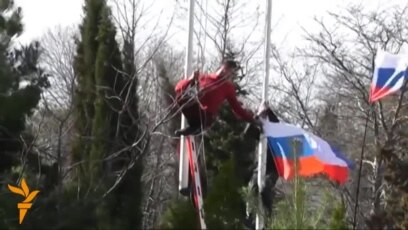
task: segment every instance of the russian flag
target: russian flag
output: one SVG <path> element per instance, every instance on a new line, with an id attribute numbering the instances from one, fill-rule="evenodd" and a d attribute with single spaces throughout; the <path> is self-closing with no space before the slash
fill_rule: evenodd
<path id="1" fill-rule="evenodd" d="M 404 79 L 407 75 L 408 59 L 407 55 L 401 55 L 391 54 L 382 50 L 378 50 L 375 60 L 375 67 L 371 86 L 370 95 L 370 103 L 374 102 L 382 98 L 399 90 L 403 86 Z"/>
<path id="2" fill-rule="evenodd" d="M 339 184 L 343 184 L 347 181 L 349 173 L 349 169 L 353 168 L 353 164 L 345 156 L 322 139 L 300 128 L 290 124 L 284 123 L 272 123 L 262 119 L 264 131 L 267 138 L 269 147 L 272 149 L 277 170 L 280 176 L 287 180 L 292 178 L 295 174 L 295 161 L 297 161 L 297 171 L 299 176 L 310 176 L 322 173 L 326 174 L 330 179 L 339 183 Z M 294 148 L 294 141 L 298 142 L 296 150 Z"/>

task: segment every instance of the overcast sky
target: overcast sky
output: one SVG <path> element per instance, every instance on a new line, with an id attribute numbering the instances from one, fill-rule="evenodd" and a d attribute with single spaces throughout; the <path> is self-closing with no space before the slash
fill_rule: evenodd
<path id="1" fill-rule="evenodd" d="M 272 33 L 271 37 L 272 43 L 276 45 L 283 55 L 290 54 L 294 46 L 301 46 L 303 32 L 302 27 L 309 31 L 316 31 L 316 23 L 312 22 L 314 17 L 321 18 L 327 15 L 327 11 L 335 12 L 345 7 L 350 4 L 362 4 L 368 10 L 385 9 L 397 5 L 402 7 L 407 4 L 407 0 L 272 0 Z M 70 26 L 79 24 L 83 15 L 82 8 L 84 0 L 15 0 L 17 6 L 21 6 L 23 13 L 23 21 L 25 29 L 23 35 L 18 38 L 18 42 L 23 43 L 27 43 L 32 40 L 40 38 L 46 31 L 57 26 Z M 144 3 L 153 5 L 149 10 L 149 16 L 145 20 L 148 24 L 143 23 L 141 28 L 143 32 L 136 36 L 149 36 L 149 30 L 151 30 L 156 22 L 160 24 L 162 29 L 166 28 L 174 11 L 180 14 L 184 12 L 180 7 L 188 8 L 188 0 L 178 0 L 180 6 L 176 7 L 176 0 L 139 0 Z M 187 15 L 179 15 L 172 26 L 172 30 L 169 34 L 169 38 L 168 42 L 174 47 L 183 50 L 185 47 L 186 39 Z M 238 16 L 246 16 L 253 11 L 258 3 L 260 6 L 260 11 L 264 11 L 266 0 L 241 0 L 252 6 L 244 7 L 243 12 L 238 14 Z M 264 38 L 263 34 L 264 30 L 264 17 L 260 17 L 260 26 L 255 32 L 254 40 L 262 41 Z M 235 34 L 232 39 L 241 39 L 247 35 L 251 29 L 247 27 Z M 263 60 L 263 49 L 261 48 L 250 61 Z M 207 44 L 205 57 L 208 58 L 210 54 L 215 54 Z M 203 5 L 208 1 L 210 5 L 216 0 L 195 0 Z M 197 39 L 195 41 L 194 52 L 198 52 Z M 274 79 L 271 72 L 272 80 L 281 81 L 277 78 Z M 207 12 L 212 12 L 209 6 Z M 203 67 L 205 71 L 209 68 Z M 196 13 L 199 11 L 196 6 Z M 252 22 L 248 22 L 249 27 Z M 259 77 L 264 76 L 260 73 Z M 161 30 L 157 34 L 161 34 Z"/>
<path id="2" fill-rule="evenodd" d="M 405 5 L 407 0 L 272 0 L 272 23 L 274 27 L 272 34 L 272 41 L 278 45 L 282 45 L 286 43 L 295 43 L 299 40 L 302 33 L 301 27 L 308 29 L 313 29 L 313 25 L 312 20 L 314 16 L 321 17 L 325 15 L 327 11 L 334 11 L 340 7 L 345 6 L 351 3 L 361 3 L 370 9 L 375 9 L 379 7 L 389 7 L 393 5 Z M 21 6 L 23 11 L 23 21 L 25 28 L 24 34 L 18 40 L 19 42 L 26 43 L 31 40 L 40 37 L 45 31 L 58 25 L 65 26 L 79 24 L 83 15 L 82 10 L 83 0 L 15 0 L 17 6 Z M 172 9 L 166 6 L 175 2 L 175 0 L 156 0 L 152 9 L 152 13 L 159 12 L 164 9 L 166 13 L 171 13 Z M 266 0 L 251 0 L 255 3 L 258 2 L 264 7 Z M 187 0 L 178 0 L 181 4 L 187 6 Z M 196 0 L 202 3 L 207 0 Z M 186 38 L 179 33 L 179 37 Z M 153 2 L 150 0 L 145 0 L 148 2 Z"/>

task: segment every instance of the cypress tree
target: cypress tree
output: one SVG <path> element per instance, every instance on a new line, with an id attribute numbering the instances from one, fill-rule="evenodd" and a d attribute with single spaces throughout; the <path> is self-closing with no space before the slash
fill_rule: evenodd
<path id="1" fill-rule="evenodd" d="M 73 157 L 75 161 L 84 160 L 87 162 L 83 165 L 82 174 L 90 179 L 95 179 L 102 175 L 103 158 L 110 152 L 115 149 L 115 141 L 113 141 L 116 134 L 116 129 L 117 115 L 114 110 L 118 108 L 118 103 L 110 97 L 116 94 L 116 89 L 121 87 L 122 84 L 114 85 L 117 79 L 122 80 L 120 76 L 121 65 L 120 52 L 115 39 L 116 33 L 115 29 L 110 17 L 110 11 L 104 0 L 87 0 L 84 9 L 85 13 L 85 17 L 81 26 L 81 40 L 77 42 L 77 54 L 75 60 L 75 67 L 78 77 L 78 84 L 75 97 L 76 113 L 76 125 L 78 137 L 74 146 Z"/>
<path id="2" fill-rule="evenodd" d="M 97 34 L 98 25 L 100 18 L 100 12 L 104 1 L 92 0 L 86 0 L 85 3 L 84 10 L 85 16 L 81 25 L 80 26 L 81 38 L 76 40 L 77 47 L 77 51 L 74 62 L 74 67 L 77 77 L 77 85 L 74 98 L 75 108 L 75 125 L 77 133 L 77 138 L 74 143 L 73 156 L 73 161 L 89 160 L 90 142 L 91 144 L 90 138 L 92 134 L 92 125 L 94 114 L 94 105 L 96 88 L 95 85 L 95 60 L 98 47 Z M 86 167 L 81 167 L 81 171 L 85 176 Z"/>
<path id="3" fill-rule="evenodd" d="M 115 38 L 116 30 L 111 18 L 111 12 L 105 0 L 87 0 L 84 8 L 85 17 L 81 26 L 81 40 L 78 40 L 75 66 L 78 76 L 78 86 L 76 94 L 76 124 L 78 135 L 73 152 L 73 159 L 76 161 L 85 160 L 80 175 L 90 186 L 98 186 L 99 190 L 104 192 L 110 186 L 116 183 L 116 177 L 114 171 L 120 170 L 124 173 L 119 183 L 109 194 L 98 208 L 96 213 L 99 217 L 99 227 L 104 228 L 118 227 L 127 228 L 136 228 L 140 226 L 141 218 L 140 206 L 141 202 L 141 180 L 142 170 L 140 158 L 135 161 L 135 155 L 140 153 L 131 148 L 125 151 L 120 151 L 121 155 L 108 161 L 104 160 L 108 155 L 133 145 L 134 141 L 138 139 L 138 114 L 137 85 L 133 61 L 129 61 L 128 55 L 134 51 L 125 48 L 124 55 L 126 60 L 126 65 L 122 66 L 121 53 Z"/>
<path id="4" fill-rule="evenodd" d="M 120 105 L 112 97 L 117 95 L 118 92 L 121 88 L 122 84 L 115 85 L 118 79 L 119 84 L 123 80 L 120 74 L 117 70 L 122 70 L 121 66 L 120 53 L 115 38 L 116 33 L 115 28 L 110 18 L 110 11 L 105 5 L 101 11 L 101 17 L 98 28 L 99 28 L 97 39 L 98 43 L 98 47 L 95 62 L 95 77 L 94 79 L 96 88 L 94 106 L 94 116 L 92 126 L 92 137 L 93 139 L 90 151 L 90 174 L 96 176 L 101 174 L 102 164 L 98 161 L 102 159 L 116 147 L 117 135 L 116 131 L 117 115 L 116 110 L 120 109 Z"/>

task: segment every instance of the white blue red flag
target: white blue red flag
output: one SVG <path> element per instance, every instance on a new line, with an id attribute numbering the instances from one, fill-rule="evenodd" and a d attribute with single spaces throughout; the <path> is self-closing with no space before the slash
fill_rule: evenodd
<path id="1" fill-rule="evenodd" d="M 339 184 L 343 184 L 347 181 L 350 169 L 353 168 L 353 164 L 339 151 L 322 139 L 300 128 L 290 124 L 284 123 L 273 123 L 262 119 L 264 132 L 267 138 L 269 147 L 274 151 L 272 151 L 278 173 L 282 177 L 287 180 L 293 177 L 296 171 L 299 176 L 311 176 L 322 173 L 327 175 L 329 179 L 338 182 Z M 294 149 L 293 140 L 297 139 L 298 144 L 296 150 Z"/>
<path id="2" fill-rule="evenodd" d="M 391 54 L 382 50 L 378 50 L 375 60 L 375 67 L 373 75 L 373 79 L 371 84 L 370 97 L 370 103 L 374 102 L 382 98 L 399 90 L 403 85 L 404 79 L 407 75 L 408 59 L 408 55 L 395 54 Z"/>

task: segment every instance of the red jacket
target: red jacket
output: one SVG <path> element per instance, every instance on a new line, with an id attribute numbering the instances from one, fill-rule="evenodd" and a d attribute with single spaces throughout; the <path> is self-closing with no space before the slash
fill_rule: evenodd
<path id="1" fill-rule="evenodd" d="M 212 116 L 217 116 L 219 110 L 224 101 L 227 100 L 231 106 L 235 116 L 246 121 L 250 122 L 254 119 L 252 114 L 246 110 L 242 108 L 241 104 L 237 99 L 234 85 L 229 81 L 219 79 L 218 75 L 214 74 L 201 74 L 199 77 L 200 101 L 202 109 L 208 114 Z M 177 84 L 175 88 L 177 94 L 181 94 L 189 85 L 192 79 L 184 79 Z"/>

